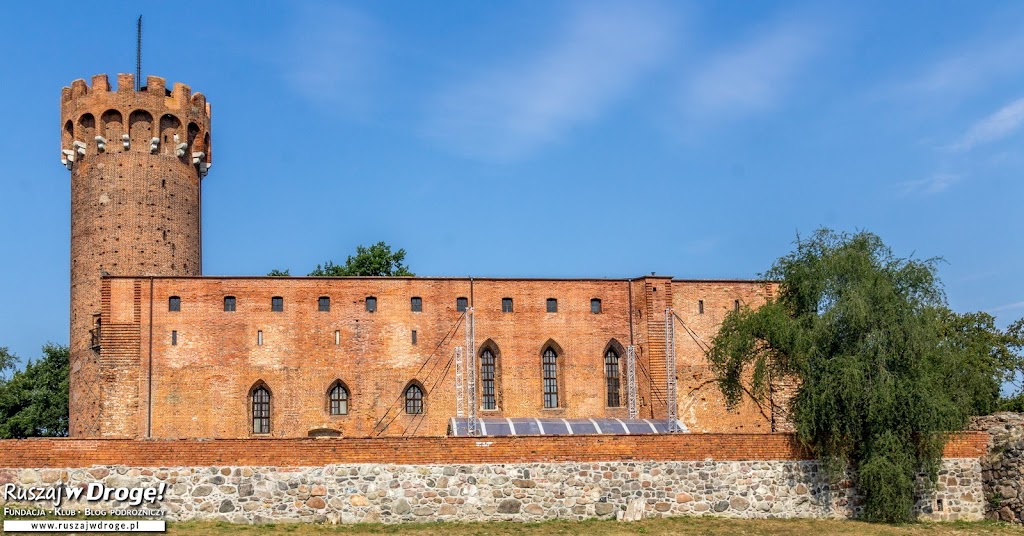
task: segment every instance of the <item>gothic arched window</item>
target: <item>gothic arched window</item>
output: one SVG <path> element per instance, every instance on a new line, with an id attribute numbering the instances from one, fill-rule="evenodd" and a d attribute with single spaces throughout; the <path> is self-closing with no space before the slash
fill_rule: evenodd
<path id="1" fill-rule="evenodd" d="M 412 384 L 406 389 L 405 394 L 406 414 L 422 414 L 424 410 L 423 405 L 423 390 L 418 384 Z"/>
<path id="2" fill-rule="evenodd" d="M 480 361 L 480 370 L 482 397 L 482 409 L 487 410 L 492 410 L 497 409 L 496 403 L 495 386 L 496 359 L 494 354 L 491 349 L 486 348 L 481 352 Z"/>
<path id="3" fill-rule="evenodd" d="M 542 360 L 543 370 L 544 404 L 544 408 L 555 408 L 559 407 L 558 390 L 557 354 L 551 347 L 547 347 L 544 351 Z"/>
<path id="4" fill-rule="evenodd" d="M 620 407 L 620 379 L 619 356 L 617 352 L 612 348 L 608 348 L 605 355 L 605 366 L 607 393 L 607 407 Z"/>

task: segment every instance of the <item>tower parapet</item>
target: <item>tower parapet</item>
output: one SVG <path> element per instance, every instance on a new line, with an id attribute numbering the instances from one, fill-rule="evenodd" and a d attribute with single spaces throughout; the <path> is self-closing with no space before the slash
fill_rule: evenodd
<path id="1" fill-rule="evenodd" d="M 107 75 L 94 75 L 91 86 L 80 78 L 61 91 L 61 162 L 71 171 L 71 344 L 70 431 L 73 436 L 135 436 L 140 393 L 139 365 L 100 356 L 105 336 L 127 336 L 112 325 L 101 326 L 101 276 L 110 275 L 164 276 L 201 275 L 201 182 L 212 164 L 210 132 L 210 106 L 203 95 L 178 82 L 168 89 L 164 78 L 149 76 L 144 87 L 136 92 L 133 74 L 118 74 L 116 91 L 111 89 Z"/>

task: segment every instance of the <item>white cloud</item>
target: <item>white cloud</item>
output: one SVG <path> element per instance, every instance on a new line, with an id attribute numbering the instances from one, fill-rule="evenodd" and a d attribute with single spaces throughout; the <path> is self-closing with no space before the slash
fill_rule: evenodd
<path id="1" fill-rule="evenodd" d="M 1019 302 L 1010 303 L 988 309 L 988 312 L 992 313 L 1004 311 L 1020 309 L 1024 308 L 1024 301 L 1017 301 Z"/>
<path id="2" fill-rule="evenodd" d="M 354 114 L 365 113 L 372 102 L 372 81 L 376 78 L 380 62 L 379 28 L 369 19 L 357 11 L 342 6 L 323 3 L 316 3 L 302 6 L 297 17 L 291 21 L 275 59 L 286 81 L 297 93 L 319 105 L 328 105 L 329 109 Z"/>
<path id="3" fill-rule="evenodd" d="M 1019 72 L 1024 68 L 1024 36 L 1016 32 L 1009 36 L 999 39 L 987 38 L 983 41 L 966 45 L 956 52 L 936 61 L 916 76 L 898 85 L 896 91 L 918 97 L 924 95 L 949 96 L 961 95 L 987 86 L 1002 77 Z"/>
<path id="4" fill-rule="evenodd" d="M 460 152 L 487 158 L 508 159 L 517 158 L 563 137 L 571 128 L 598 118 L 663 60 L 671 44 L 671 25 L 664 13 L 645 4 L 622 4 L 614 5 L 586 3 L 571 14 L 556 42 L 529 58 L 486 70 L 469 79 L 445 88 L 437 97 L 424 127 L 425 133 Z"/>
<path id="5" fill-rule="evenodd" d="M 817 25 L 791 22 L 777 25 L 715 57 L 699 72 L 684 83 L 683 106 L 688 115 L 702 117 L 735 116 L 769 109 L 777 103 L 789 89 L 795 77 L 800 74 L 822 47 L 822 32 Z"/>
<path id="6" fill-rule="evenodd" d="M 1024 122 L 1024 98 L 1020 98 L 1006 105 L 992 114 L 976 122 L 950 148 L 960 151 L 969 151 L 978 146 L 994 142 L 1009 136 L 1019 129 Z"/>
<path id="7" fill-rule="evenodd" d="M 902 195 L 925 194 L 936 194 L 945 191 L 952 185 L 962 179 L 961 175 L 949 173 L 936 173 L 926 178 L 912 181 L 908 181 L 898 184 L 902 191 Z"/>

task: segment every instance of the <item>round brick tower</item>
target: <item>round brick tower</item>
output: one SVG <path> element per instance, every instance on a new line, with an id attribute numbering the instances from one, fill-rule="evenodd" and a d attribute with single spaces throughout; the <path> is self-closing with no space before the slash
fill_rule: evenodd
<path id="1" fill-rule="evenodd" d="M 210 107 L 201 93 L 192 94 L 188 85 L 176 84 L 168 91 L 162 78 L 150 76 L 140 91 L 135 91 L 133 75 L 119 74 L 117 90 L 112 92 L 106 75 L 93 76 L 91 88 L 82 78 L 63 88 L 61 97 L 62 161 L 71 172 L 70 411 L 70 435 L 81 437 L 104 435 L 101 424 L 105 380 L 115 379 L 117 370 L 108 370 L 113 363 L 104 363 L 100 351 L 101 276 L 108 275 L 172 276 L 201 274 L 200 184 L 211 164 L 210 127 Z"/>

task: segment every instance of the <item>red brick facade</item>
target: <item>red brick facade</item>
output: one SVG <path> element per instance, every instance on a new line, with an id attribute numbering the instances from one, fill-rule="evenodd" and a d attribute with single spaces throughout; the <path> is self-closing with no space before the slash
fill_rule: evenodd
<path id="1" fill-rule="evenodd" d="M 112 465 L 135 467 L 218 466 L 260 466 L 295 467 L 350 463 L 419 464 L 458 464 L 587 461 L 683 461 L 800 460 L 809 458 L 790 434 L 676 434 L 657 436 L 573 436 L 470 438 L 360 438 L 341 440 L 332 439 L 196 440 L 38 439 L 0 441 L 4 456 L 0 458 L 0 468 L 61 468 Z M 943 458 L 979 458 L 986 453 L 987 433 L 969 432 L 953 436 L 945 447 Z"/>
<path id="2" fill-rule="evenodd" d="M 777 400 L 761 403 L 749 400 L 727 411 L 704 352 L 726 312 L 738 306 L 759 307 L 773 291 L 773 284 L 754 281 L 683 281 L 661 276 L 614 280 L 542 280 L 447 278 L 206 278 L 201 276 L 200 183 L 210 164 L 210 108 L 203 96 L 178 83 L 168 92 L 163 79 L 149 76 L 146 87 L 136 92 L 132 75 L 119 75 L 116 92 L 102 74 L 89 85 L 78 79 L 62 93 L 62 155 L 71 172 L 71 432 L 72 436 L 182 438 L 304 437 L 321 433 L 354 437 L 444 435 L 456 409 L 453 357 L 457 346 L 466 346 L 466 319 L 457 305 L 461 298 L 475 311 L 475 346 L 466 358 L 476 369 L 480 417 L 627 418 L 626 347 L 635 346 L 637 358 L 636 386 L 640 418 L 667 418 L 669 378 L 678 378 L 678 417 L 693 432 L 765 432 L 783 429 Z M 485 349 L 494 359 L 493 403 L 484 404 L 481 357 Z M 609 403 L 608 354 L 618 359 L 619 397 Z M 412 384 L 423 394 L 421 415 L 407 413 L 404 395 Z M 340 384 L 347 394 L 345 414 L 332 414 L 329 392 Z M 676 370 L 665 366 L 669 343 L 676 348 Z M 257 388 L 269 395 L 269 406 L 253 405 Z M 674 339 L 668 339 L 665 311 L 672 308 Z M 266 409 L 265 435 L 252 416 Z M 543 354 L 551 350 L 554 364 L 544 373 Z M 367 311 L 367 297 L 376 299 L 376 311 Z M 282 311 L 273 311 L 272 299 L 281 298 Z M 329 299 L 329 311 L 320 311 L 320 298 Z M 224 311 L 227 297 L 234 299 L 234 311 Z M 511 311 L 502 311 L 505 299 L 511 299 Z M 550 403 L 545 408 L 545 373 Z M 423 310 L 412 310 L 415 297 Z"/>

